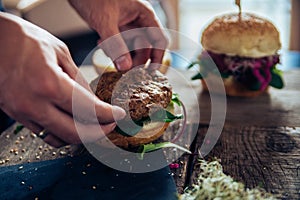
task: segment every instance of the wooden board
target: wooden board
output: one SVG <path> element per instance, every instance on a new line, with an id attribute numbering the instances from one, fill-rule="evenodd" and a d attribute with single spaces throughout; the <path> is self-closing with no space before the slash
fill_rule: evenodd
<path id="1" fill-rule="evenodd" d="M 299 102 L 300 92 L 298 88 L 300 84 L 300 71 L 285 72 L 286 88 L 282 90 L 271 89 L 269 94 L 254 98 L 247 99 L 239 98 L 227 98 L 227 112 L 225 126 L 219 139 L 216 145 L 207 157 L 216 157 L 221 159 L 225 172 L 230 175 L 235 179 L 244 183 L 249 187 L 262 186 L 268 191 L 273 193 L 280 194 L 282 198 L 291 199 L 299 199 L 300 182 L 300 100 Z M 175 161 L 181 167 L 171 170 L 179 192 L 183 192 L 184 188 L 193 183 L 199 172 L 196 166 L 199 146 L 202 144 L 210 119 L 210 99 L 209 95 L 201 92 L 201 86 L 199 82 L 190 82 L 186 81 L 192 76 L 193 72 L 182 73 L 180 77 L 174 72 L 170 71 L 168 75 L 174 85 L 174 89 L 180 93 L 188 112 L 188 124 L 182 146 L 194 139 L 190 135 L 198 131 L 197 138 L 191 146 L 186 146 L 192 150 L 194 154 L 182 157 Z M 81 146 L 71 146 L 55 149 L 46 144 L 40 139 L 36 137 L 26 128 L 17 134 L 13 134 L 17 124 L 15 124 L 0 135 L 0 166 L 5 166 L 52 159 L 66 156 L 79 154 L 82 150 Z M 95 73 L 91 67 L 86 69 L 90 74 L 90 79 L 95 78 Z M 189 94 L 197 94 L 198 100 L 191 99 Z M 198 118 L 198 109 L 194 108 L 200 108 L 201 118 Z"/>
<path id="2" fill-rule="evenodd" d="M 54 159 L 67 156 L 71 156 L 76 155 L 80 153 L 82 149 L 81 145 L 70 145 L 60 148 L 54 148 L 45 143 L 45 142 L 36 136 L 36 135 L 26 128 L 24 128 L 19 132 L 15 134 L 14 132 L 19 125 L 20 124 L 16 123 L 9 128 L 0 135 L 0 145 L 1 149 L 0 154 L 0 166 L 4 166 L 13 165 L 31 162 L 35 162 Z"/>
<path id="3" fill-rule="evenodd" d="M 219 140 L 216 146 L 207 157 L 215 157 L 220 159 L 225 173 L 233 177 L 234 179 L 243 183 L 249 188 L 262 187 L 267 191 L 275 194 L 279 194 L 282 199 L 300 199 L 300 133 L 300 127 L 262 127 L 251 126 L 247 127 L 225 127 Z M 199 170 L 195 164 L 197 163 L 196 158 L 193 162 L 194 166 L 193 172 L 189 181 L 190 184 L 195 183 L 199 173 Z M 206 131 L 202 129 L 199 129 L 197 140 L 196 151 L 203 142 L 203 135 Z"/>
<path id="4" fill-rule="evenodd" d="M 171 172 L 175 182 L 177 189 L 178 193 L 183 193 L 184 190 L 187 184 L 187 182 L 190 178 L 192 168 L 191 168 L 190 164 L 193 159 L 194 155 L 187 154 L 183 154 L 180 158 L 173 162 L 173 164 L 178 164 L 178 168 L 170 166 Z M 194 152 L 195 144 L 194 142 L 196 141 L 195 139 L 198 128 L 198 124 L 188 124 L 185 130 L 183 137 L 179 140 L 177 144 L 184 147 L 188 149 L 192 152 Z M 163 137 L 167 140 L 171 139 L 167 137 Z M 176 130 L 172 131 L 175 132 Z"/>

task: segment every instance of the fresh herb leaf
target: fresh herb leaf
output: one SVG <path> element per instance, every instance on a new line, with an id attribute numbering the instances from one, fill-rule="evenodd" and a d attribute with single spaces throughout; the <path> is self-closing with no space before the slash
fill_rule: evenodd
<path id="1" fill-rule="evenodd" d="M 198 73 L 192 77 L 191 80 L 203 79 L 204 78 L 201 73 Z"/>
<path id="2" fill-rule="evenodd" d="M 220 72 L 222 78 L 227 78 L 231 75 L 228 73 L 224 73 Z"/>
<path id="3" fill-rule="evenodd" d="M 157 150 L 164 148 L 176 148 L 187 153 L 191 154 L 191 151 L 180 146 L 176 144 L 169 142 L 161 142 L 163 143 L 152 144 L 154 143 L 147 144 L 140 146 L 139 150 L 137 151 L 139 152 L 138 157 L 141 160 L 143 160 L 145 153 L 151 152 Z"/>
<path id="4" fill-rule="evenodd" d="M 173 93 L 172 96 L 171 102 L 177 104 L 179 106 L 181 106 L 181 102 L 179 98 L 179 95 L 177 93 Z"/>
<path id="5" fill-rule="evenodd" d="M 168 111 L 164 109 L 160 109 L 152 114 L 151 115 L 150 117 L 144 118 L 140 120 L 136 121 L 121 120 L 117 122 L 117 127 L 116 125 L 115 131 L 125 136 L 130 137 L 134 136 L 141 131 L 144 125 L 145 124 L 151 122 L 151 121 L 156 122 L 172 122 L 178 119 L 182 119 L 183 117 L 183 115 L 181 114 L 175 115 Z"/>
<path id="6" fill-rule="evenodd" d="M 252 81 L 254 82 L 248 87 L 249 90 L 256 91 L 260 90 L 261 86 L 261 84 L 257 79 L 256 81 Z"/>
<path id="7" fill-rule="evenodd" d="M 150 121 L 157 122 L 168 122 L 166 123 L 172 122 L 178 119 L 182 119 L 183 117 L 183 115 L 181 114 L 175 115 L 168 111 L 163 109 L 161 109 L 150 115 L 152 116 L 145 118 L 144 118 L 140 120 L 136 121 L 121 120 L 117 122 L 117 127 L 116 125 L 115 131 L 125 136 L 130 137 L 134 136 L 141 131 L 145 123 L 149 123 Z"/>
<path id="8" fill-rule="evenodd" d="M 161 109 L 153 113 L 150 117 L 152 121 L 165 122 L 171 122 L 178 119 L 182 119 L 183 117 L 183 115 L 181 114 L 175 115 L 168 111 L 163 109 Z"/>
<path id="9" fill-rule="evenodd" d="M 140 120 L 141 121 L 135 121 L 121 120 L 117 122 L 117 127 L 116 125 L 115 131 L 124 136 L 130 137 L 134 136 L 138 133 L 140 132 L 143 127 L 143 124 L 144 122 Z"/>
<path id="10" fill-rule="evenodd" d="M 22 130 L 24 127 L 24 125 L 17 125 L 14 131 L 14 134 L 18 134 L 21 130 L 22 132 Z"/>
<path id="11" fill-rule="evenodd" d="M 187 66 L 187 69 L 189 69 L 193 67 L 195 65 L 200 65 L 201 63 L 199 60 L 197 61 L 195 61 L 191 63 Z"/>
<path id="12" fill-rule="evenodd" d="M 178 119 L 183 119 L 183 115 L 181 114 L 175 115 L 170 112 L 166 109 L 159 109 L 148 117 L 136 121 L 130 120 L 121 120 L 117 122 L 117 127 L 116 125 L 115 131 L 124 136 L 130 137 L 134 136 L 141 131 L 144 125 L 145 124 L 151 122 L 151 121 L 156 122 L 165 122 L 167 123 L 172 122 Z M 179 99 L 179 95 L 173 92 L 171 101 L 169 105 L 171 107 L 173 107 L 174 103 L 178 105 L 178 106 L 182 106 L 182 104 L 180 100 Z"/>
<path id="13" fill-rule="evenodd" d="M 271 86 L 278 89 L 282 89 L 284 87 L 284 83 L 282 77 L 282 71 L 279 70 L 274 67 L 271 70 L 271 72 L 272 78 L 270 83 L 268 84 Z"/>

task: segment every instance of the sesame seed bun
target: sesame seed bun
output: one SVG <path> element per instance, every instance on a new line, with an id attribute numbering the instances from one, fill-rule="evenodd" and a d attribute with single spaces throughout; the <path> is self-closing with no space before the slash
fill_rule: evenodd
<path id="1" fill-rule="evenodd" d="M 234 56 L 235 55 L 243 57 L 262 57 L 272 55 L 276 53 L 281 47 L 279 33 L 275 26 L 269 21 L 265 19 L 249 13 L 242 13 L 241 17 L 237 12 L 232 14 L 227 14 L 217 17 L 207 26 L 203 32 L 201 40 L 204 49 L 211 51 L 215 53 L 220 53 Z"/>

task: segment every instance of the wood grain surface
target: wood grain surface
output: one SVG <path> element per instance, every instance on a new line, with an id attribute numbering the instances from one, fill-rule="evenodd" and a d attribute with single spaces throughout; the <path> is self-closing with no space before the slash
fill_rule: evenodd
<path id="1" fill-rule="evenodd" d="M 225 124 L 220 137 L 216 139 L 216 144 L 205 158 L 215 157 L 220 159 L 225 172 L 236 180 L 243 182 L 247 187 L 251 188 L 259 186 L 274 194 L 279 194 L 282 199 L 300 199 L 300 74 L 300 70 L 286 72 L 284 76 L 286 87 L 282 90 L 270 89 L 269 93 L 255 98 L 227 98 L 227 110 Z M 211 125 L 211 115 L 210 94 L 202 93 L 200 82 L 192 82 L 188 79 L 193 75 L 192 71 L 178 75 L 178 71 L 169 71 L 168 75 L 175 90 L 179 94 L 187 109 L 188 117 L 188 124 L 183 138 L 178 143 L 192 150 L 193 155 L 184 155 L 174 162 L 179 164 L 179 168 L 171 169 L 179 192 L 183 193 L 184 189 L 194 183 L 199 173 L 197 166 L 198 150 L 201 146 L 208 129 Z M 59 158 L 80 153 L 82 146 L 71 146 L 55 149 L 49 146 L 25 128 L 15 135 L 16 123 L 0 135 L 0 166 L 4 166 Z M 91 80 L 96 77 L 92 68 L 87 68 L 82 70 Z M 223 124 L 220 117 L 220 124 Z"/>
<path id="2" fill-rule="evenodd" d="M 207 157 L 213 158 L 220 158 L 225 173 L 231 176 L 236 180 L 245 184 L 247 188 L 261 187 L 274 194 L 278 194 L 283 199 L 300 199 L 300 127 L 266 127 L 246 126 L 244 127 L 224 127 L 222 134 L 217 144 Z M 207 131 L 199 128 L 199 137 L 197 137 L 196 147 L 196 151 L 203 142 L 201 135 Z M 199 171 L 195 165 L 191 178 L 190 183 L 195 183 L 198 176 Z M 193 163 L 198 163 L 195 159 Z"/>

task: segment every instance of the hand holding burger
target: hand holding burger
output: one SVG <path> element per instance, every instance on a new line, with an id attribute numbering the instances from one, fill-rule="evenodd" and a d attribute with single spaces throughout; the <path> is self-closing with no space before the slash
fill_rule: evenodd
<path id="1" fill-rule="evenodd" d="M 137 67 L 125 72 L 110 71 L 104 73 L 90 84 L 92 88 L 99 99 L 110 104 L 118 106 L 124 109 L 127 114 L 124 119 L 117 121 L 117 126 L 115 130 L 107 134 L 107 138 L 112 141 L 115 145 L 126 148 L 135 147 L 152 142 L 162 136 L 169 125 L 172 121 L 183 118 L 183 114 L 173 114 L 174 104 L 179 104 L 180 101 L 175 94 L 173 94 L 171 85 L 168 81 L 167 77 L 162 74 L 157 70 L 150 70 L 147 68 L 141 67 Z"/>

